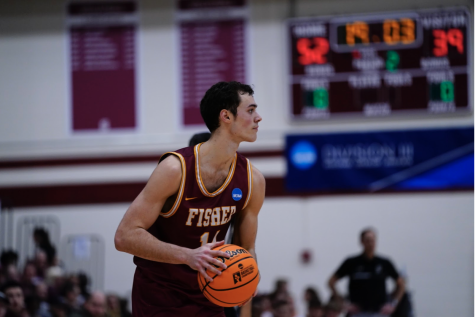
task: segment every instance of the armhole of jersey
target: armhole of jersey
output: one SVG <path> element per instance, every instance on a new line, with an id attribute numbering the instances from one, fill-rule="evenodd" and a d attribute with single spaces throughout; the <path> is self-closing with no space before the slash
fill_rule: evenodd
<path id="1" fill-rule="evenodd" d="M 252 196 L 253 174 L 252 176 L 252 165 L 250 161 L 246 157 L 247 162 L 247 166 L 248 184 L 248 194 L 246 200 L 242 209 L 246 208 Z"/>
<path id="2" fill-rule="evenodd" d="M 180 159 L 182 168 L 182 176 L 179 190 L 177 196 L 177 197 L 172 207 L 169 211 L 165 213 L 161 213 L 160 216 L 167 218 L 171 217 L 177 210 L 180 204 L 183 197 L 184 190 L 186 177 L 186 167 L 184 159 L 182 155 L 178 153 L 174 152 L 168 152 L 164 154 L 163 154 L 159 162 L 160 163 L 162 159 L 169 155 L 174 155 Z"/>

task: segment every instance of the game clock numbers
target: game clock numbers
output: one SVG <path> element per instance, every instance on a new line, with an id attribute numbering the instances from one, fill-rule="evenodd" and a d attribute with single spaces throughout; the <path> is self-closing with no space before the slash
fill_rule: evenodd
<path id="1" fill-rule="evenodd" d="M 313 120 L 347 116 L 379 117 L 399 113 L 425 113 L 429 114 L 452 113 L 469 113 L 472 109 L 470 91 L 471 72 L 470 17 L 469 13 L 464 7 L 411 12 L 389 13 L 305 19 L 291 19 L 288 24 L 291 62 L 290 68 L 291 108 L 292 118 Z"/>

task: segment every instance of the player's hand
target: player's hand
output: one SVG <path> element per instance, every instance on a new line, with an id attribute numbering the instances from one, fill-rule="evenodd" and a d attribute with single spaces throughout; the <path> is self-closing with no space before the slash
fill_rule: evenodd
<path id="1" fill-rule="evenodd" d="M 258 292 L 257 288 L 254 293 L 251 298 L 250 298 L 245 302 L 237 306 L 242 307 L 247 304 L 252 300 L 252 298 L 256 296 Z"/>
<path id="2" fill-rule="evenodd" d="M 381 308 L 380 313 L 384 315 L 389 315 L 393 313 L 395 309 L 395 305 L 394 305 L 390 303 L 387 303 Z"/>
<path id="3" fill-rule="evenodd" d="M 223 241 L 211 243 L 206 244 L 196 249 L 191 250 L 188 256 L 187 263 L 191 268 L 200 272 L 207 281 L 212 282 L 213 280 L 208 274 L 212 275 L 216 274 L 220 276 L 221 272 L 218 268 L 226 269 L 227 267 L 224 263 L 214 258 L 219 257 L 229 258 L 229 255 L 226 253 L 221 251 L 213 250 L 212 249 L 224 244 L 224 239 Z"/>

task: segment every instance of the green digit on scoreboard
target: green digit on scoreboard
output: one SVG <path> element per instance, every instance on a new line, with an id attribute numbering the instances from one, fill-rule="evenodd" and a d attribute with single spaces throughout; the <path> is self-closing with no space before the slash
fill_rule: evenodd
<path id="1" fill-rule="evenodd" d="M 442 101 L 446 102 L 450 102 L 454 100 L 454 89 L 453 82 L 449 81 L 444 81 L 440 83 L 440 96 Z"/>
<path id="2" fill-rule="evenodd" d="M 328 102 L 329 104 L 328 97 L 328 91 L 324 88 L 318 88 L 314 90 L 313 95 L 313 103 L 316 108 L 320 109 L 324 109 L 328 108 Z"/>

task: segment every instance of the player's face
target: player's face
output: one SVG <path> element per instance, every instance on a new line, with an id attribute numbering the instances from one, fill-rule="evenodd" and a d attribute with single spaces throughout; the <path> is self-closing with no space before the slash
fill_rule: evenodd
<path id="1" fill-rule="evenodd" d="M 243 141 L 252 142 L 256 141 L 259 123 L 262 119 L 260 115 L 257 112 L 257 106 L 255 102 L 253 97 L 248 94 L 241 94 L 241 102 L 237 109 L 237 115 L 235 119 L 231 128 L 231 133 L 235 136 L 241 139 Z"/>

